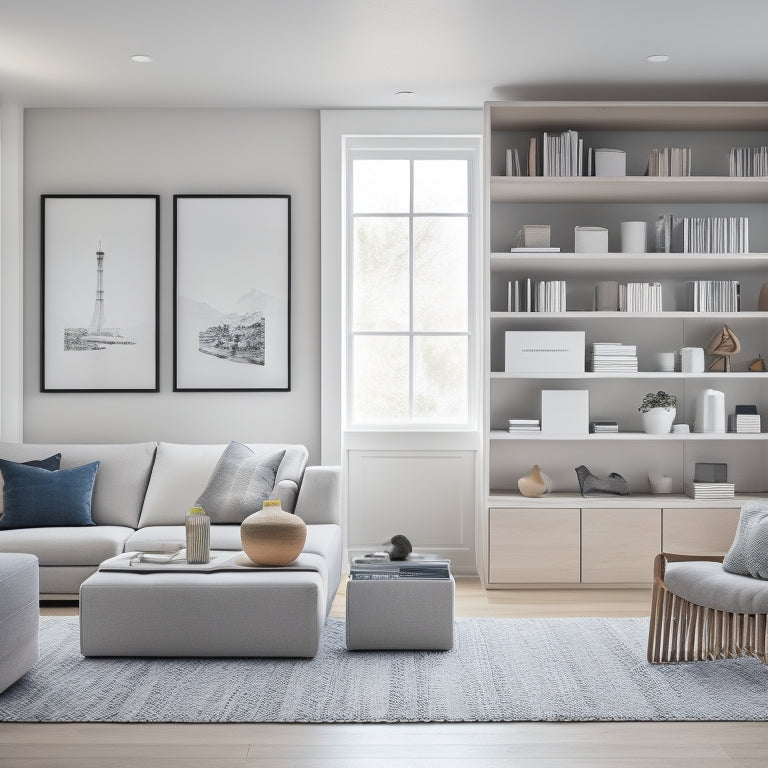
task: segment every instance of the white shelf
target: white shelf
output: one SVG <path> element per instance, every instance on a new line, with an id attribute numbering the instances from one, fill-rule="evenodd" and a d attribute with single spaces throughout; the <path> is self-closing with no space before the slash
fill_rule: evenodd
<path id="1" fill-rule="evenodd" d="M 501 203 L 573 202 L 584 203 L 629 203 L 633 202 L 666 203 L 759 203 L 768 202 L 768 178 L 706 177 L 654 177 L 636 176 L 614 177 L 517 177 L 493 176 L 490 180 L 490 201 Z"/>
<path id="2" fill-rule="evenodd" d="M 755 372 L 745 371 L 692 373 L 672 372 L 656 372 L 644 371 L 620 373 L 594 372 L 556 373 L 530 373 L 502 372 L 494 371 L 489 374 L 491 379 L 507 380 L 530 379 L 538 379 L 542 380 L 557 379 L 575 380 L 584 379 L 670 379 L 677 380 L 700 379 L 751 379 L 756 380 L 768 378 L 768 372 Z"/>
<path id="3" fill-rule="evenodd" d="M 607 318 L 623 320 L 630 319 L 679 319 L 709 321 L 722 319 L 727 320 L 768 320 L 768 312 L 749 311 L 737 312 L 709 312 L 669 311 L 641 313 L 642 312 L 594 311 L 577 310 L 562 312 L 489 312 L 490 320 L 514 320 L 518 322 L 525 322 L 546 319 L 572 320 L 577 319 L 603 319 Z"/>
<path id="4" fill-rule="evenodd" d="M 563 252 L 495 252 L 490 254 L 490 263 L 492 272 L 533 271 L 539 276 L 571 274 L 576 269 L 580 276 L 595 275 L 603 279 L 606 272 L 616 275 L 636 273 L 647 275 L 651 272 L 665 274 L 685 274 L 691 279 L 699 278 L 701 274 L 730 274 L 748 271 L 765 271 L 768 267 L 768 253 L 735 254 L 731 253 L 684 254 L 680 253 L 616 253 L 590 254 Z"/>
<path id="5" fill-rule="evenodd" d="M 497 490 L 491 489 L 486 506 L 498 508 L 528 508 L 540 505 L 550 508 L 615 508 L 618 501 L 623 506 L 635 508 L 684 508 L 689 509 L 698 506 L 704 508 L 728 508 L 741 507 L 745 502 L 753 500 L 765 501 L 767 496 L 763 494 L 748 493 L 744 494 L 737 493 L 734 498 L 728 499 L 695 500 L 683 494 L 632 494 L 628 496 L 609 495 L 584 497 L 577 493 L 552 493 L 543 497 L 531 498 L 510 490 Z"/>
<path id="6" fill-rule="evenodd" d="M 673 433 L 663 434 L 648 434 L 641 432 L 628 432 L 568 435 L 555 434 L 536 432 L 522 432 L 510 433 L 505 430 L 490 430 L 490 437 L 491 441 L 514 440 L 553 441 L 615 441 L 619 440 L 630 441 L 734 441 L 765 440 L 766 433 L 749 434 L 739 433 L 689 433 L 677 434 Z"/>

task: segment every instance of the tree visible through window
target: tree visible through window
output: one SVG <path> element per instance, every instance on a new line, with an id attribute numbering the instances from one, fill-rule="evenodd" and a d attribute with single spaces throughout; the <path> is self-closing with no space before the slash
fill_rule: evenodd
<path id="1" fill-rule="evenodd" d="M 475 241 L 471 177 L 476 154 L 471 151 L 350 150 L 348 169 L 348 279 L 347 348 L 348 426 L 381 426 L 420 425 L 456 427 L 470 423 L 470 334 L 473 303 L 470 299 Z"/>

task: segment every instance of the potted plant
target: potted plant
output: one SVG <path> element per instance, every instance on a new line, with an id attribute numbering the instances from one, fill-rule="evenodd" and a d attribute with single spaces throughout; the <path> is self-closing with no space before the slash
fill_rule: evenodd
<path id="1" fill-rule="evenodd" d="M 641 414 L 644 432 L 650 434 L 665 434 L 670 432 L 676 413 L 677 396 L 661 391 L 645 395 L 638 410 Z"/>

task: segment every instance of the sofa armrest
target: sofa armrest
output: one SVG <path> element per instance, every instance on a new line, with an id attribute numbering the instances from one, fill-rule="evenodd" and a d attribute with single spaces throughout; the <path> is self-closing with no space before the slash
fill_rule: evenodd
<path id="1" fill-rule="evenodd" d="M 308 466 L 305 470 L 294 512 L 301 517 L 307 524 L 332 524 L 341 525 L 341 466 Z"/>

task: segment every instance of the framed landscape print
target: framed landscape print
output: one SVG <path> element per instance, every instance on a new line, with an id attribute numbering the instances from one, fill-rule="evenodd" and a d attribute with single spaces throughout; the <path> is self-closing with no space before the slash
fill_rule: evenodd
<path id="1" fill-rule="evenodd" d="M 41 203 L 41 392 L 155 392 L 159 390 L 158 350 L 159 336 L 158 307 L 159 195 L 42 195 Z"/>
<path id="2" fill-rule="evenodd" d="M 174 200 L 174 391 L 290 391 L 290 195 L 175 195 Z"/>

